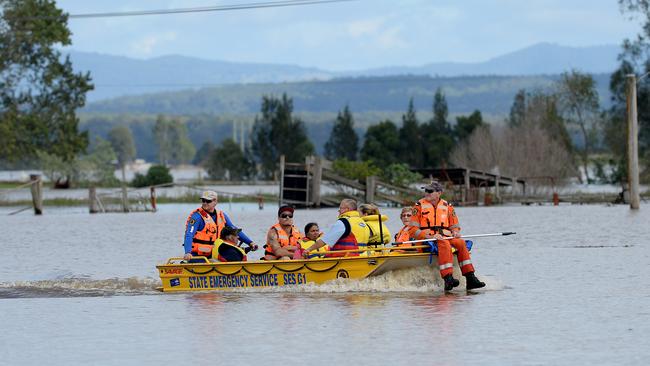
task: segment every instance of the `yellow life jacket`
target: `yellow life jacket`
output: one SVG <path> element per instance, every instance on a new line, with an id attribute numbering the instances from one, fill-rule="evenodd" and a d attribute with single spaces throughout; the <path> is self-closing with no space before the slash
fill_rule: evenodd
<path id="1" fill-rule="evenodd" d="M 369 215 L 367 216 L 363 216 L 362 218 L 368 226 L 370 232 L 370 236 L 368 240 L 368 245 L 374 245 L 387 244 L 391 242 L 391 235 L 389 230 L 383 222 L 387 221 L 388 217 L 385 215 L 381 215 L 381 224 L 379 221 L 379 215 Z M 383 236 L 379 235 L 383 233 Z"/>
<path id="2" fill-rule="evenodd" d="M 305 237 L 299 241 L 301 248 L 305 250 L 312 246 L 312 245 L 316 243 L 316 241 L 315 240 L 311 240 Z M 315 250 L 317 251 L 312 251 L 312 253 L 325 252 L 329 250 L 329 246 L 325 245 Z M 323 255 L 315 254 L 311 254 L 310 253 L 309 258 L 319 257 L 323 257 Z M 320 239 L 323 235 L 321 232 L 318 239 Z"/>
<path id="3" fill-rule="evenodd" d="M 238 246 L 220 239 L 217 239 L 214 244 L 214 248 L 212 252 L 212 258 L 222 262 L 247 261 L 246 253 L 243 249 Z"/>
<path id="4" fill-rule="evenodd" d="M 346 227 L 346 231 L 342 237 L 332 246 L 331 250 L 349 250 L 366 248 L 370 234 L 370 231 L 364 220 L 360 216 L 357 210 L 342 213 L 339 217 Z M 361 254 L 353 253 L 333 253 L 325 255 L 328 257 L 353 256 L 358 256 Z M 367 255 L 364 251 L 361 256 Z"/>

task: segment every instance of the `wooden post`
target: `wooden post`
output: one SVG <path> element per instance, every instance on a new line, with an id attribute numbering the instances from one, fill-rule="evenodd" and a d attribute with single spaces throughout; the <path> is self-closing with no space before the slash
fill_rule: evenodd
<path id="1" fill-rule="evenodd" d="M 500 195 L 500 177 L 498 174 L 495 179 L 495 194 L 496 202 L 499 203 L 501 202 Z"/>
<path id="2" fill-rule="evenodd" d="M 152 186 L 150 188 L 150 195 L 152 211 L 154 212 L 158 211 L 157 210 L 156 193 L 155 188 L 156 187 Z"/>
<path id="3" fill-rule="evenodd" d="M 468 200 L 469 200 L 469 171 L 468 169 L 464 169 L 463 174 L 463 181 L 464 183 L 461 189 L 461 203 L 464 207 L 466 205 Z"/>
<path id="4" fill-rule="evenodd" d="M 285 158 L 285 156 L 281 154 L 280 159 L 280 181 L 279 200 L 278 204 L 280 207 L 283 203 L 283 199 L 284 181 Z"/>
<path id="5" fill-rule="evenodd" d="M 124 182 L 122 185 L 122 204 L 123 212 L 129 212 L 128 196 L 126 184 Z"/>
<path id="6" fill-rule="evenodd" d="M 90 187 L 89 188 L 89 213 L 93 214 L 98 212 L 97 205 L 96 187 L 92 186 Z"/>
<path id="7" fill-rule="evenodd" d="M 636 78 L 634 74 L 627 74 L 627 118 L 628 122 L 627 126 L 628 134 L 627 144 L 628 164 L 628 177 L 630 200 L 630 209 L 640 209 L 639 178 L 638 155 L 638 129 L 637 106 L 636 83 Z"/>
<path id="8" fill-rule="evenodd" d="M 42 189 L 43 185 L 42 183 L 41 176 L 37 174 L 30 175 L 32 200 L 35 214 L 38 215 L 42 215 L 43 203 L 43 198 Z"/>
<path id="9" fill-rule="evenodd" d="M 122 164 L 122 204 L 123 212 L 129 212 L 128 199 L 128 198 L 125 173 L 125 164 Z"/>
<path id="10" fill-rule="evenodd" d="M 313 158 L 313 168 L 312 172 L 313 174 L 311 184 L 312 184 L 311 191 L 311 201 L 315 207 L 320 207 L 321 203 L 321 189 L 322 171 L 323 167 L 320 155 Z"/>
<path id="11" fill-rule="evenodd" d="M 366 179 L 366 186 L 365 199 L 367 203 L 369 203 L 374 202 L 376 183 L 377 177 L 375 176 L 368 176 Z"/>

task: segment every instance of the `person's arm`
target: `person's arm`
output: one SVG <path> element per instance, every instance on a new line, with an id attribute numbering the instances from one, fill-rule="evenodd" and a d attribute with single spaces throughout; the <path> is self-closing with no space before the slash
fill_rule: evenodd
<path id="1" fill-rule="evenodd" d="M 326 232 L 327 233 L 317 239 L 315 243 L 308 248 L 305 252 L 316 250 L 326 245 L 334 245 L 341 237 L 345 232 L 345 224 L 341 220 L 337 220 Z"/>
<path id="2" fill-rule="evenodd" d="M 249 246 L 253 246 L 254 245 L 253 241 L 242 231 L 239 232 L 238 236 L 239 240 L 249 245 Z M 236 227 L 225 212 L 223 212 L 225 220 L 226 220 L 226 225 L 237 228 Z"/>
<path id="3" fill-rule="evenodd" d="M 454 237 L 460 237 L 461 235 L 460 230 L 461 232 L 461 227 L 460 227 L 458 218 L 456 214 L 453 206 L 449 205 L 449 225 L 450 223 L 449 229 L 451 230 Z"/>
<path id="4" fill-rule="evenodd" d="M 194 213 L 192 215 L 187 223 L 184 238 L 184 258 L 187 259 L 191 258 L 192 243 L 195 233 L 204 229 L 205 224 L 203 219 L 199 213 Z"/>
<path id="5" fill-rule="evenodd" d="M 270 246 L 275 256 L 279 257 L 283 257 L 287 256 L 290 257 L 294 254 L 288 250 L 279 243 L 278 236 L 276 230 L 270 229 L 267 235 L 267 245 Z"/>

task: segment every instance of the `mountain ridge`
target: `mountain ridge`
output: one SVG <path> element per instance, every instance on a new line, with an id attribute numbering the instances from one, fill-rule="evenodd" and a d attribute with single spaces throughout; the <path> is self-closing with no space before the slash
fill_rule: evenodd
<path id="1" fill-rule="evenodd" d="M 90 71 L 97 89 L 88 94 L 88 101 L 93 102 L 128 95 L 136 95 L 228 84 L 273 83 L 326 80 L 343 77 L 381 76 L 398 75 L 463 76 L 492 75 L 513 76 L 553 75 L 575 68 L 585 72 L 597 74 L 610 73 L 616 69 L 619 47 L 614 45 L 604 45 L 585 47 L 572 47 L 546 43 L 539 43 L 528 47 L 498 56 L 485 61 L 472 63 L 450 62 L 428 63 L 421 66 L 394 66 L 372 69 L 349 71 L 331 71 L 318 68 L 287 64 L 257 63 L 210 60 L 181 55 L 166 55 L 148 59 L 136 59 L 122 56 L 72 51 L 69 53 L 76 71 Z"/>

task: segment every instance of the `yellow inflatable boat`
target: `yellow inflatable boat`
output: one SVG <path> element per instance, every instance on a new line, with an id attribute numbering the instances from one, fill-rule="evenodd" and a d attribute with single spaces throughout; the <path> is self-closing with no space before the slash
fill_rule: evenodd
<path id="1" fill-rule="evenodd" d="M 201 257 L 206 263 L 184 263 L 181 258 L 170 258 L 166 264 L 156 265 L 163 285 L 158 289 L 165 292 L 184 291 L 227 290 L 243 288 L 276 287 L 311 283 L 320 284 L 339 278 L 360 279 L 396 270 L 420 266 L 437 266 L 437 255 L 429 253 L 416 253 L 413 248 L 429 248 L 428 245 L 411 247 L 408 253 L 402 248 L 389 247 L 364 250 L 367 255 L 329 258 L 315 258 L 304 260 L 250 261 L 236 262 L 210 262 L 206 257 Z M 339 251 L 339 253 L 355 251 Z M 455 262 L 456 271 L 458 266 Z"/>

